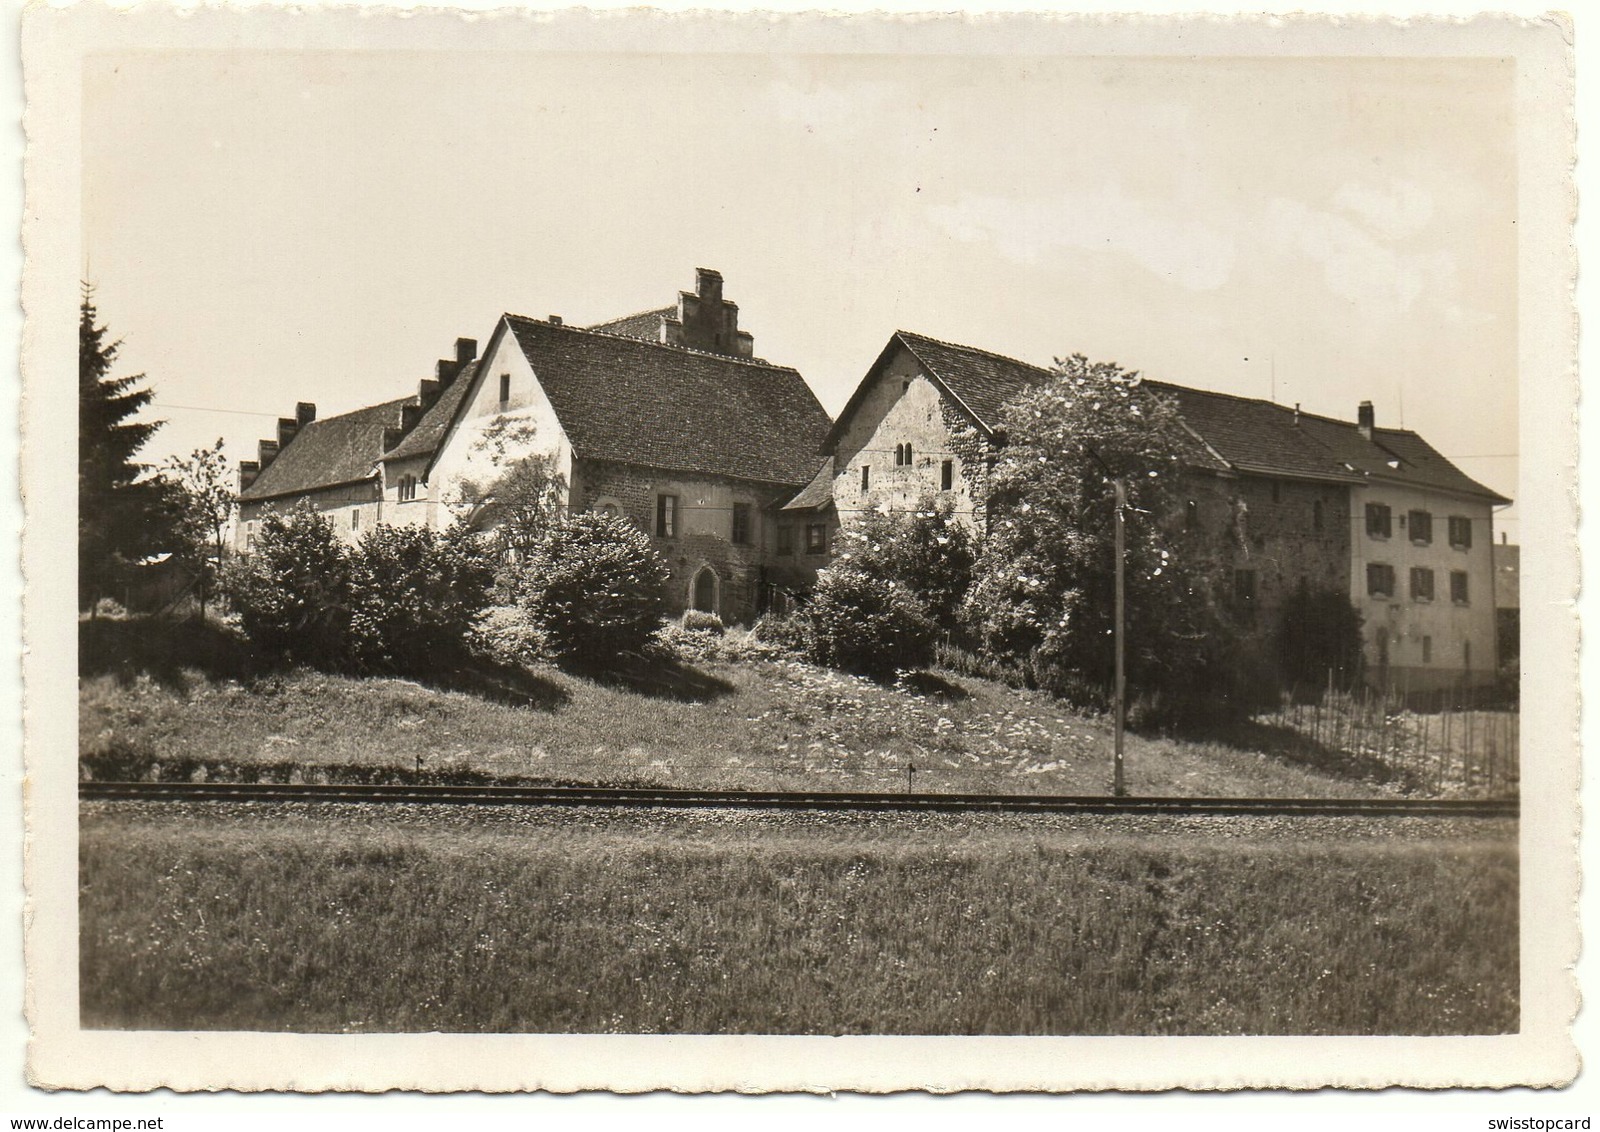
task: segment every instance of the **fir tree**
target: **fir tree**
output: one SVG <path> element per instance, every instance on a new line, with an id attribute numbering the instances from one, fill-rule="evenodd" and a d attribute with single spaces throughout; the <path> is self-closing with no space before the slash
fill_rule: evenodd
<path id="1" fill-rule="evenodd" d="M 129 564 L 144 556 L 166 548 L 167 511 L 164 488 L 158 480 L 140 478 L 147 469 L 133 458 L 162 422 L 132 420 L 153 398 L 142 374 L 114 378 L 111 373 L 121 341 L 106 341 L 106 327 L 99 325 L 92 287 L 84 285 L 80 314 L 79 553 L 79 606 L 91 608 L 99 598 L 112 593 Z"/>

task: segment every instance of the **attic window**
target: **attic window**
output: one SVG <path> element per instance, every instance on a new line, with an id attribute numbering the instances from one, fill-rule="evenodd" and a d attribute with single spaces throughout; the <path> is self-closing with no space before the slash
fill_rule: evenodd
<path id="1" fill-rule="evenodd" d="M 498 400 L 503 405 L 509 401 L 510 397 L 510 385 L 511 377 L 509 373 L 502 373 L 499 378 L 499 395 Z"/>
<path id="2" fill-rule="evenodd" d="M 1401 464 L 1400 460 L 1396 458 L 1392 458 L 1387 461 L 1388 468 L 1395 469 L 1400 468 Z"/>

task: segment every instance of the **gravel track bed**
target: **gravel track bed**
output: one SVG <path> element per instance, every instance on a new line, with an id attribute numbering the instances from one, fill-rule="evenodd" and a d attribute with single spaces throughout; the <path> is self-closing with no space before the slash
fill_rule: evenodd
<path id="1" fill-rule="evenodd" d="M 688 840 L 711 834 L 749 833 L 798 836 L 891 837 L 909 833 L 957 838 L 978 834 L 1042 834 L 1301 841 L 1326 840 L 1396 842 L 1471 840 L 1516 841 L 1517 819 L 1448 817 L 1218 816 L 859 812 L 790 810 L 672 808 L 604 810 L 585 806 L 475 806 L 350 803 L 211 803 L 92 801 L 80 803 L 80 822 L 125 819 L 240 827 L 253 823 L 370 825 L 374 830 L 541 830 L 619 835 L 650 834 Z"/>

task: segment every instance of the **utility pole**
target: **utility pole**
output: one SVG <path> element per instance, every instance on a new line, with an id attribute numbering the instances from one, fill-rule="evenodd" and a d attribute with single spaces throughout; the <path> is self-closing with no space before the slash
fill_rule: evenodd
<path id="1" fill-rule="evenodd" d="M 1114 751 L 1113 788 L 1114 796 L 1125 796 L 1124 765 L 1125 670 L 1124 626 L 1125 614 L 1124 575 L 1125 542 L 1124 533 L 1124 515 L 1127 499 L 1125 478 L 1117 477 L 1113 482 L 1115 496 L 1114 539 L 1116 563 L 1115 582 L 1115 604 Z"/>

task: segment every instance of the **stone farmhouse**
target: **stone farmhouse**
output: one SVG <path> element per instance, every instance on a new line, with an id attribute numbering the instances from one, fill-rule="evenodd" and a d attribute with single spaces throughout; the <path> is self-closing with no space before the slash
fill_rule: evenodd
<path id="1" fill-rule="evenodd" d="M 833 423 L 797 371 L 759 359 L 717 272 L 703 269 L 676 304 L 585 328 L 509 314 L 501 316 L 480 358 L 475 340 L 463 338 L 414 394 L 319 421 L 313 404 L 300 403 L 240 471 L 239 550 L 248 550 L 263 512 L 307 502 L 329 516 L 349 542 L 378 523 L 443 526 L 474 515 L 505 456 L 503 437 L 515 436 L 515 454 L 543 454 L 565 487 L 566 506 L 625 516 L 647 532 L 669 567 L 668 610 L 703 609 L 742 622 L 809 589 L 829 555 L 839 523 L 864 508 L 909 509 L 928 492 L 944 496 L 975 526 L 984 523 L 987 472 L 1004 440 L 999 424 L 1003 404 L 1053 371 L 1005 356 L 904 331 L 894 333 Z M 1509 501 L 1468 478 L 1412 431 L 1377 427 L 1372 404 L 1363 401 L 1353 424 L 1263 401 L 1147 381 L 1174 402 L 1193 439 L 1183 514 L 1160 520 L 1183 527 L 1223 569 L 1217 583 L 1245 619 L 1268 634 L 1299 582 L 1348 594 L 1361 615 L 1369 680 L 1409 692 L 1492 685 L 1497 656 L 1492 509 Z"/>
<path id="2" fill-rule="evenodd" d="M 437 529 L 473 514 L 507 457 L 543 454 L 564 487 L 568 507 L 626 516 L 647 532 L 669 567 L 668 608 L 713 610 L 729 621 L 749 621 L 777 595 L 807 589 L 826 558 L 827 544 L 798 546 L 779 508 L 815 476 L 830 419 L 798 371 L 755 358 L 752 335 L 738 327 L 738 307 L 723 298 L 720 274 L 701 268 L 694 292 L 680 292 L 676 305 L 585 328 L 506 313 L 496 325 L 480 358 L 475 340 L 463 339 L 415 394 L 319 421 L 310 402 L 279 421 L 276 438 L 261 441 L 257 460 L 241 464 L 238 549 L 248 551 L 263 512 L 307 502 L 331 518 L 342 537 L 353 542 L 375 524 L 421 524 Z"/>
<path id="3" fill-rule="evenodd" d="M 1204 540 L 1223 566 L 1225 594 L 1263 634 L 1276 625 L 1285 601 L 1301 581 L 1348 594 L 1363 618 L 1368 679 L 1410 692 L 1492 685 L 1496 667 L 1492 508 L 1510 502 L 1464 475 L 1411 430 L 1377 428 L 1373 405 L 1363 401 L 1355 423 L 1308 414 L 1270 402 L 1148 381 L 1146 385 L 1175 400 L 1182 420 L 1198 442 L 1190 458 L 1184 515 L 1163 517 Z M 1029 385 L 1051 379 L 1052 370 L 973 348 L 899 330 L 892 336 L 827 434 L 825 467 L 808 487 L 784 507 L 784 514 L 834 530 L 843 517 L 865 508 L 906 509 L 930 491 L 947 497 L 973 524 L 982 524 L 987 470 L 1004 439 L 998 430 L 1001 406 Z"/>

